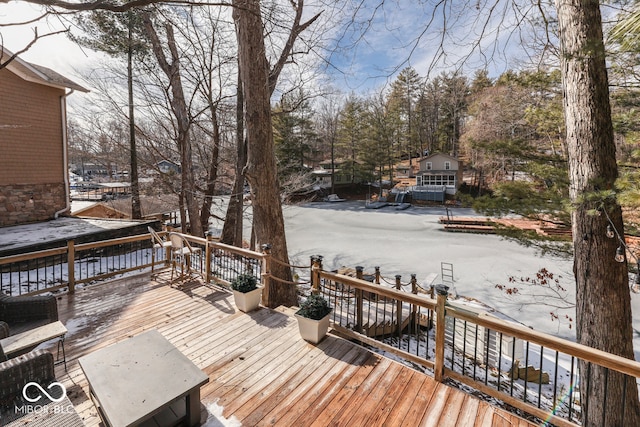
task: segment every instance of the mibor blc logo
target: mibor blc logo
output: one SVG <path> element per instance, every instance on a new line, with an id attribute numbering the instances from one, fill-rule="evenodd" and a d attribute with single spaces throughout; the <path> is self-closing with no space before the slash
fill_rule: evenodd
<path id="1" fill-rule="evenodd" d="M 58 387 L 63 391 L 60 397 L 56 398 L 51 395 L 39 384 L 35 382 L 28 382 L 23 388 L 22 392 L 23 396 L 28 402 L 35 403 L 40 401 L 43 397 L 43 395 L 51 401 L 54 402 L 60 402 L 65 399 L 66 395 L 66 388 L 62 383 L 58 382 L 53 382 L 46 388 L 51 391 L 53 387 Z M 27 395 L 27 391 L 30 387 L 34 387 L 40 391 L 40 395 L 36 396 L 35 398 L 31 398 Z"/>
<path id="2" fill-rule="evenodd" d="M 67 394 L 65 386 L 59 382 L 54 382 L 48 385 L 46 389 L 36 382 L 29 382 L 22 388 L 22 397 L 30 404 L 25 404 L 21 406 L 15 406 L 15 414 L 41 414 L 45 415 L 50 414 L 71 413 L 75 410 L 72 405 L 59 404 L 66 398 Z"/>

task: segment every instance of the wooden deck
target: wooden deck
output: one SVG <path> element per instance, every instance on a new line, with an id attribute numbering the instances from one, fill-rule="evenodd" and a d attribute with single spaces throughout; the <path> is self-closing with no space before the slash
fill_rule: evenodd
<path id="1" fill-rule="evenodd" d="M 392 426 L 528 426 L 532 424 L 461 391 L 436 382 L 432 378 L 331 334 L 316 347 L 299 339 L 296 320 L 287 313 L 262 308 L 250 314 L 236 313 L 231 292 L 194 281 L 179 287 L 171 287 L 164 276 L 152 282 L 148 274 L 78 289 L 75 295 L 61 295 L 58 300 L 61 321 L 70 329 L 65 342 L 68 364 L 68 373 L 61 364 L 56 367 L 57 378 L 66 386 L 69 398 L 88 426 L 100 425 L 96 410 L 88 396 L 88 385 L 77 361 L 79 357 L 149 329 L 156 328 L 181 351 L 209 375 L 210 382 L 202 387 L 202 413 L 209 416 L 209 425 L 235 425 L 326 426 L 330 425 L 367 426 L 385 425 Z M 214 424 L 211 413 L 217 413 L 220 424 Z"/>

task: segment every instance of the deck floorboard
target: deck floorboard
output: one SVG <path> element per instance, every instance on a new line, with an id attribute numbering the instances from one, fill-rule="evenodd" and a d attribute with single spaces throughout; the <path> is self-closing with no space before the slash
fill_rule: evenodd
<path id="1" fill-rule="evenodd" d="M 221 287 L 204 285 L 197 280 L 188 280 L 176 285 L 169 282 L 170 270 L 163 270 L 153 278 L 145 274 L 79 288 L 74 295 L 61 294 L 58 298 L 59 317 L 69 330 L 65 342 L 68 371 L 61 365 L 56 366 L 57 379 L 66 386 L 69 398 L 88 427 L 101 425 L 96 409 L 88 395 L 88 384 L 78 363 L 80 357 L 150 329 L 156 329 L 209 376 L 210 382 L 201 388 L 202 413 L 209 416 L 214 411 L 237 425 L 319 426 L 336 425 L 398 426 L 469 425 L 485 426 L 508 423 L 525 426 L 532 424 L 461 391 L 436 382 L 433 378 L 333 335 L 315 346 L 300 340 L 295 319 L 289 313 L 261 308 L 249 314 L 236 312 L 231 292 Z M 48 347 L 55 352 L 55 342 Z"/>

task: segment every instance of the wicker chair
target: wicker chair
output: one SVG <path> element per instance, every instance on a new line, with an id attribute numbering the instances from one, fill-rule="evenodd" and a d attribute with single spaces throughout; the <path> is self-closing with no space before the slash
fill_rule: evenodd
<path id="1" fill-rule="evenodd" d="M 36 350 L 14 358 L 7 359 L 0 345 L 0 423 L 5 426 L 24 426 L 24 414 L 20 411 L 25 409 L 25 404 L 30 404 L 23 399 L 24 387 L 29 383 L 36 383 L 53 394 L 53 390 L 47 387 L 55 381 L 54 358 L 52 354 L 44 350 Z M 29 425 L 50 427 L 73 426 L 84 426 L 83 422 L 76 412 L 69 409 L 74 407 L 65 395 L 63 401 L 53 402 L 44 398 L 38 401 L 38 410 L 35 414 L 28 413 Z M 9 337 L 9 326 L 4 322 L 0 322 L 0 339 Z M 60 408 L 65 408 L 61 412 Z"/>
<path id="2" fill-rule="evenodd" d="M 54 366 L 54 359 L 52 354 L 43 350 L 37 350 L 8 360 L 0 345 L 0 408 L 5 409 L 20 395 L 25 384 L 32 381 L 42 384 L 47 384 L 55 379 Z M 9 326 L 4 322 L 0 322 L 0 339 L 9 337 Z"/>
<path id="3" fill-rule="evenodd" d="M 16 334 L 58 320 L 58 314 L 57 301 L 55 296 L 28 296 L 12 297 L 0 292 L 0 321 L 6 322 L 9 326 L 12 334 Z"/>

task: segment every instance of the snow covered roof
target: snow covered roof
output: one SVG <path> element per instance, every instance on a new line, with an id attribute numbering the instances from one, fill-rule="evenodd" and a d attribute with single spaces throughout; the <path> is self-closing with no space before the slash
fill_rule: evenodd
<path id="1" fill-rule="evenodd" d="M 34 246 L 58 241 L 61 242 L 81 236 L 137 226 L 148 221 L 121 220 L 78 218 L 61 217 L 55 220 L 43 222 L 5 227 L 1 228 L 0 237 L 0 253 L 9 253 L 17 251 L 20 248 Z"/>

